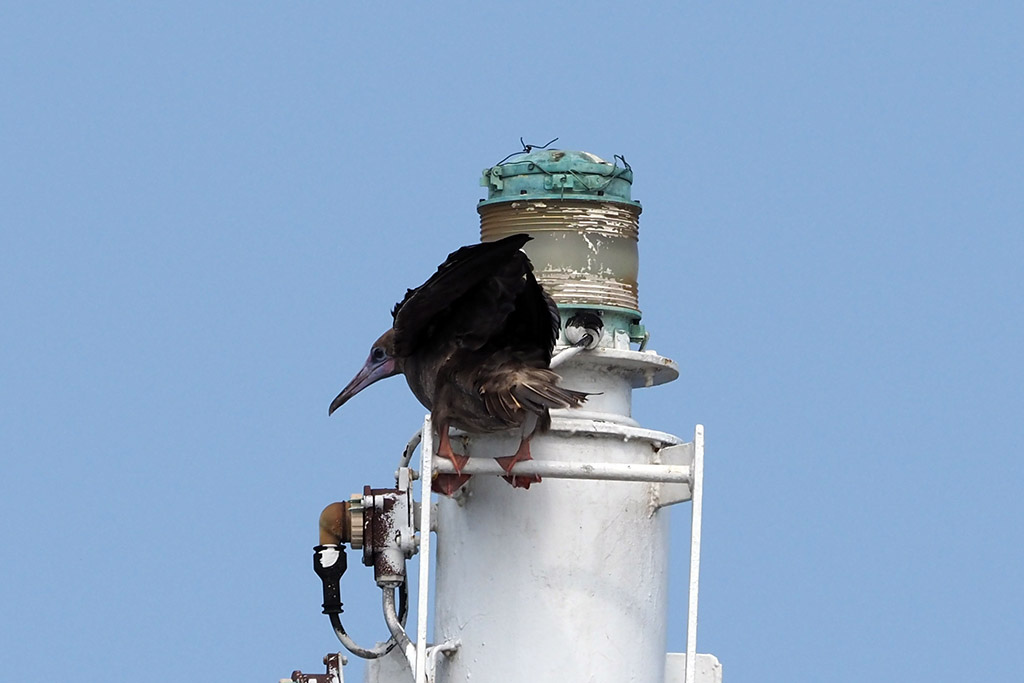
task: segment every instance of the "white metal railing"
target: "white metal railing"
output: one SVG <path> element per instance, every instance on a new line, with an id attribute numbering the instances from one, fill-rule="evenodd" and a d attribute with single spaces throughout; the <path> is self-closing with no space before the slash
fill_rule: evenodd
<path id="1" fill-rule="evenodd" d="M 697 620 L 702 516 L 704 437 L 704 425 L 696 425 L 690 464 L 642 464 L 528 460 L 517 463 L 511 471 L 515 474 L 568 479 L 628 481 L 673 484 L 687 484 L 691 494 L 691 531 L 685 676 L 685 683 L 695 683 Z M 421 446 L 420 499 L 418 526 L 420 563 L 417 592 L 417 637 L 414 645 L 415 654 L 408 652 L 416 683 L 430 683 L 434 682 L 437 654 L 453 652 L 460 645 L 456 640 L 431 647 L 427 646 L 428 589 L 430 580 L 430 533 L 433 509 L 430 485 L 434 472 L 445 474 L 455 473 L 454 464 L 433 454 L 433 431 L 429 414 L 419 434 L 411 439 L 403 456 L 402 466 L 408 463 L 417 445 Z M 507 476 L 507 472 L 492 458 L 472 458 L 460 469 L 463 474 Z"/>
<path id="2" fill-rule="evenodd" d="M 686 465 L 639 464 L 629 463 L 606 463 L 527 460 L 517 463 L 512 470 L 512 474 L 526 476 L 535 475 L 556 479 L 610 480 L 619 481 L 681 483 L 691 483 L 691 467 Z M 471 475 L 509 475 L 498 462 L 490 458 L 472 458 L 461 469 L 461 473 Z M 432 466 L 433 470 L 442 474 L 456 473 L 452 461 L 434 456 Z"/>
<path id="3" fill-rule="evenodd" d="M 431 489 L 434 443 L 431 419 L 428 414 L 423 423 L 421 451 L 424 455 L 421 459 L 421 499 L 419 523 L 420 539 L 419 583 L 417 595 L 417 632 L 415 666 L 415 683 L 426 683 L 428 591 L 429 581 L 432 503 L 430 499 Z"/>
<path id="4" fill-rule="evenodd" d="M 704 449 L 704 425 L 697 425 L 695 429 L 693 455 L 691 491 L 691 534 L 686 656 L 685 673 L 685 683 L 695 683 L 697 620 L 702 514 L 703 465 Z"/>

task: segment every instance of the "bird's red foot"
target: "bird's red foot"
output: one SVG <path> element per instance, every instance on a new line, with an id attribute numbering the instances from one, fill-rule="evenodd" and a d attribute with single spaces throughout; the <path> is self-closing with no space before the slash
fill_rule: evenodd
<path id="1" fill-rule="evenodd" d="M 451 447 L 450 439 L 448 434 L 447 425 L 442 425 L 439 432 L 438 456 L 443 457 L 451 461 L 455 469 L 456 475 L 461 475 L 461 471 L 470 458 L 467 456 L 456 454 Z"/>
<path id="2" fill-rule="evenodd" d="M 432 492 L 433 491 L 450 497 L 470 479 L 471 475 L 465 474 L 444 474 L 436 473 L 431 485 Z"/>
<path id="3" fill-rule="evenodd" d="M 439 453 L 438 455 L 447 459 L 453 464 L 456 474 L 460 475 L 463 468 L 469 462 L 469 457 L 452 452 L 447 454 Z"/>
<path id="4" fill-rule="evenodd" d="M 440 423 L 439 430 L 438 456 L 451 461 L 455 470 L 455 474 L 435 472 L 431 484 L 431 489 L 436 492 L 447 496 L 451 496 L 468 481 L 471 475 L 463 475 L 461 471 L 468 461 L 470 457 L 457 454 L 452 449 L 449 436 L 447 423 Z"/>
<path id="5" fill-rule="evenodd" d="M 512 470 L 516 463 L 524 461 L 533 460 L 530 452 L 528 440 L 523 440 L 515 455 L 509 456 L 494 458 L 509 475 L 503 478 L 515 488 L 524 488 L 529 489 L 531 484 L 542 482 L 541 476 L 534 474 L 530 475 L 512 474 Z"/>

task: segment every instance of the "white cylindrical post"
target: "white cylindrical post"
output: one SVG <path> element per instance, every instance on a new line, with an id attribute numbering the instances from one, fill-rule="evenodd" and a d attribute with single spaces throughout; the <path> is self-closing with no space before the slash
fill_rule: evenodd
<path id="1" fill-rule="evenodd" d="M 498 476 L 476 473 L 456 499 L 442 498 L 438 505 L 434 642 L 459 640 L 458 651 L 439 663 L 438 682 L 665 683 L 668 561 L 668 517 L 660 507 L 661 483 L 610 479 L 629 467 L 596 467 L 603 479 L 565 479 L 550 477 L 526 490 L 515 489 Z M 647 477 L 661 447 L 680 443 L 673 435 L 642 429 L 631 415 L 632 389 L 671 381 L 679 375 L 674 363 L 653 353 L 631 350 L 630 343 L 647 343 L 638 300 L 638 248 L 640 204 L 631 198 L 632 170 L 621 156 L 611 164 L 587 152 L 528 148 L 483 172 L 489 197 L 478 204 L 484 242 L 525 231 L 533 238 L 524 246 L 540 283 L 560 306 L 563 328 L 586 333 L 595 348 L 553 361 L 565 387 L 592 394 L 581 409 L 554 412 L 552 430 L 531 440 L 532 455 L 537 461 L 573 463 L 546 469 L 553 474 L 576 476 L 590 463 L 639 466 L 631 478 Z M 513 455 L 518 447 L 518 435 L 468 435 L 466 442 L 471 461 Z M 691 468 L 673 472 L 674 482 L 690 481 Z"/>
<path id="2" fill-rule="evenodd" d="M 663 683 L 666 647 L 668 558 L 668 515 L 652 506 L 651 482 L 547 479 L 527 490 L 513 488 L 500 477 L 477 474 L 456 499 L 441 498 L 438 507 L 434 642 L 457 638 L 462 644 L 455 654 L 439 663 L 438 681 L 565 683 L 569 681 Z M 574 417 L 574 411 L 557 411 L 551 433 L 533 438 L 531 449 L 536 460 L 632 464 L 652 464 L 657 448 L 678 443 L 677 437 L 636 427 L 627 414 L 606 413 L 607 422 Z M 662 382 L 675 377 L 675 366 L 655 354 L 620 350 L 579 354 L 560 369 L 567 387 L 601 393 L 590 407 L 600 410 L 629 405 L 631 388 L 648 384 L 654 372 Z M 468 436 L 468 453 L 474 459 L 511 455 L 519 445 L 517 435 Z"/>

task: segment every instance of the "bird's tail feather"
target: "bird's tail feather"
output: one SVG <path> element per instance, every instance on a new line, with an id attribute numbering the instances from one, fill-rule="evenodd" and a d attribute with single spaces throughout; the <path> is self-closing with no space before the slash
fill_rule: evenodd
<path id="1" fill-rule="evenodd" d="M 577 407 L 587 399 L 588 393 L 564 388 L 548 382 L 519 382 L 513 390 L 513 394 L 518 401 L 548 408 L 560 408 L 560 409 Z"/>

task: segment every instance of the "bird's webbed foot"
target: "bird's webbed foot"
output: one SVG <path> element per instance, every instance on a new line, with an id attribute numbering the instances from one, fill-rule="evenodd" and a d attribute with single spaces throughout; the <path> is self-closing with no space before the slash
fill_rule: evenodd
<path id="1" fill-rule="evenodd" d="M 436 473 L 431 484 L 431 490 L 450 497 L 456 493 L 471 477 L 471 475 L 465 474 L 448 474 Z"/>
<path id="2" fill-rule="evenodd" d="M 516 453 L 511 456 L 494 458 L 509 475 L 503 478 L 515 488 L 522 488 L 529 489 L 531 484 L 542 482 L 541 476 L 534 474 L 529 475 L 517 474 L 513 474 L 512 470 L 516 463 L 524 461 L 532 460 L 529 445 L 529 439 L 523 439 Z"/>
<path id="3" fill-rule="evenodd" d="M 439 430 L 439 442 L 437 455 L 451 461 L 454 467 L 456 474 L 461 475 L 461 470 L 469 460 L 468 456 L 457 454 L 452 450 L 448 429 L 446 424 L 442 424 Z"/>
<path id="4" fill-rule="evenodd" d="M 448 432 L 448 425 L 441 423 L 439 429 L 438 457 L 443 457 L 451 461 L 456 472 L 455 474 L 441 473 L 435 473 L 430 487 L 433 491 L 450 497 L 469 480 L 471 475 L 461 473 L 462 469 L 469 460 L 468 456 L 456 454 L 452 449 Z"/>

